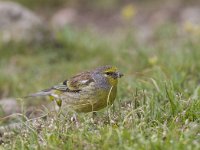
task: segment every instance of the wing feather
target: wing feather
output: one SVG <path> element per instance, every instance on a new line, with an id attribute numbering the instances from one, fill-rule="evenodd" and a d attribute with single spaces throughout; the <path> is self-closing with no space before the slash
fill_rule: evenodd
<path id="1" fill-rule="evenodd" d="M 74 76 L 68 80 L 66 80 L 62 83 L 54 86 L 50 89 L 52 89 L 60 91 L 78 91 L 83 90 L 81 89 L 87 86 L 92 82 L 94 82 L 94 78 L 93 80 L 92 76 L 90 72 L 84 72 L 79 74 L 75 76 Z"/>
<path id="2" fill-rule="evenodd" d="M 73 77 L 66 82 L 66 84 L 70 91 L 71 90 L 83 90 L 81 89 L 87 86 L 92 82 L 94 82 L 94 78 L 93 80 L 92 76 L 90 72 L 84 72 L 82 73 L 81 73 Z"/>
<path id="3" fill-rule="evenodd" d="M 53 97 L 57 97 L 54 95 L 58 93 L 56 92 L 78 92 L 82 90 L 82 88 L 86 87 L 87 86 L 92 82 L 94 82 L 94 79 L 92 77 L 91 72 L 84 72 L 79 74 L 75 76 L 74 76 L 68 80 L 66 80 L 63 82 L 48 89 L 43 90 L 39 92 L 28 95 L 27 97 L 32 97 L 39 96 L 52 95 Z"/>

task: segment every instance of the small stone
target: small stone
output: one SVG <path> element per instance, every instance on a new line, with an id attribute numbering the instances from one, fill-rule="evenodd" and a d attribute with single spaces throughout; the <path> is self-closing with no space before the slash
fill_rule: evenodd
<path id="1" fill-rule="evenodd" d="M 41 42 L 44 40 L 48 30 L 46 25 L 39 16 L 38 16 L 31 11 L 15 2 L 0 2 L 0 39 L 3 43 L 7 43 L 12 41 L 17 42 L 29 42 L 27 43 L 36 42 Z"/>
<path id="2" fill-rule="evenodd" d="M 6 116 L 10 115 L 14 113 L 19 113 L 20 111 L 20 110 L 19 106 L 14 98 L 3 98 L 5 99 L 1 99 L 0 102 L 0 113 L 2 113 Z"/>
<path id="3" fill-rule="evenodd" d="M 51 20 L 51 24 L 53 28 L 57 30 L 58 29 L 62 29 L 64 28 L 70 24 L 71 24 L 75 21 L 77 13 L 74 9 L 70 8 L 65 8 L 61 9 L 54 14 Z"/>

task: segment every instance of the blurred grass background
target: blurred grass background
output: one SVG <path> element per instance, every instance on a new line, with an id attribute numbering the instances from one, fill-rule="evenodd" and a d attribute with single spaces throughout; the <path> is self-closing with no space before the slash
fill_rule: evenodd
<path id="1" fill-rule="evenodd" d="M 87 23 L 82 23 L 78 21 L 73 25 L 68 25 L 64 28 L 58 31 L 54 31 L 54 40 L 42 43 L 33 43 L 13 42 L 5 43 L 1 42 L 0 47 L 0 98 L 7 98 L 8 97 L 19 98 L 31 93 L 47 88 L 62 81 L 75 74 L 85 70 L 89 70 L 96 67 L 108 64 L 117 66 L 125 75 L 120 81 L 117 100 L 112 109 L 115 109 L 111 116 L 110 120 L 114 124 L 105 122 L 107 114 L 105 109 L 99 113 L 98 123 L 92 123 L 90 114 L 79 114 L 80 125 L 77 129 L 75 124 L 71 123 L 69 118 L 62 119 L 58 118 L 52 121 L 50 117 L 46 123 L 42 121 L 43 129 L 39 132 L 35 126 L 30 125 L 33 130 L 26 131 L 25 133 L 15 134 L 8 137 L 15 142 L 10 142 L 7 140 L 2 140 L 2 148 L 10 149 L 14 148 L 19 149 L 23 148 L 60 149 L 152 149 L 200 149 L 200 119 L 199 83 L 200 57 L 200 28 L 198 24 L 184 22 L 180 23 L 178 19 L 166 20 L 153 28 L 145 28 L 144 33 L 151 31 L 151 38 L 147 40 L 139 37 L 138 30 L 144 29 L 139 27 L 144 25 L 148 26 L 152 26 L 152 22 L 139 21 L 135 24 L 131 21 L 143 15 L 142 11 L 148 8 L 152 10 L 163 6 L 161 1 L 114 1 L 90 1 L 86 0 L 82 1 L 48 0 L 44 1 L 34 0 L 36 1 L 15 0 L 44 17 L 47 21 L 51 14 L 63 7 L 71 7 L 81 12 L 92 12 L 97 17 L 103 15 L 103 23 L 117 14 L 121 20 L 116 22 L 111 23 L 107 26 L 101 26 L 98 22 L 98 17 L 96 24 L 91 25 L 86 15 L 83 16 Z M 41 105 L 48 105 L 49 100 L 42 101 L 34 99 L 32 100 L 24 100 L 25 105 L 25 109 L 32 107 L 43 109 Z M 191 1 L 177 0 L 180 11 L 187 6 L 192 6 L 200 3 L 196 1 Z M 174 0 L 167 3 L 176 4 Z"/>

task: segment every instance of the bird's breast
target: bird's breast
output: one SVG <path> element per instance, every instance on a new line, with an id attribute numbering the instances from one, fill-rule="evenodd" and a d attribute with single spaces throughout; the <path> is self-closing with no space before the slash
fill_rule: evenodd
<path id="1" fill-rule="evenodd" d="M 62 94 L 61 99 L 63 102 L 63 104 L 72 108 L 78 112 L 87 112 L 96 111 L 101 109 L 107 106 L 112 104 L 115 99 L 117 91 L 117 86 L 111 86 L 109 89 L 107 88 L 96 87 L 95 85 L 91 85 L 91 86 L 85 88 L 78 92 L 67 92 Z"/>

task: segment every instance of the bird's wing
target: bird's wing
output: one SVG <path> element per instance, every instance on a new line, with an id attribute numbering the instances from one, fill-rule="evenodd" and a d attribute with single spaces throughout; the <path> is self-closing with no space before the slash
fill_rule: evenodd
<path id="1" fill-rule="evenodd" d="M 59 83 L 61 84 L 55 85 L 49 89 L 51 89 L 61 91 L 67 91 L 68 89 L 67 85 L 64 85 L 63 83 Z M 48 90 L 48 89 L 47 88 L 47 90 Z"/>
<path id="2" fill-rule="evenodd" d="M 63 82 L 48 89 L 43 90 L 42 92 L 48 92 L 52 90 L 61 91 L 59 92 L 72 91 L 70 92 L 74 91 L 78 91 L 83 90 L 81 89 L 87 86 L 92 82 L 94 82 L 94 79 L 92 77 L 90 72 L 84 72 L 74 76 L 68 80 L 66 80 Z"/>
<path id="3" fill-rule="evenodd" d="M 63 82 L 48 89 L 43 90 L 39 92 L 31 94 L 25 97 L 45 96 L 48 95 L 53 95 L 55 98 L 55 94 L 58 94 L 60 92 L 77 92 L 83 90 L 81 89 L 87 86 L 91 83 L 94 82 L 94 78 L 93 80 L 92 76 L 90 72 L 85 72 L 81 73 L 73 77 L 68 80 L 66 80 Z"/>
<path id="4" fill-rule="evenodd" d="M 70 79 L 63 82 L 63 85 L 66 85 L 69 91 L 78 91 L 83 90 L 81 89 L 87 86 L 91 83 L 94 82 L 94 78 L 93 80 L 92 76 L 90 72 L 84 72 L 82 73 L 81 73 L 71 78 Z"/>

